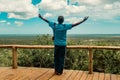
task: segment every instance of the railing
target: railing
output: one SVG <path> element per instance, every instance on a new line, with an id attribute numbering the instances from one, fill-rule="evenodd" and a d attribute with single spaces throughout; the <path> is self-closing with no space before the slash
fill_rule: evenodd
<path id="1" fill-rule="evenodd" d="M 43 45 L 0 45 L 0 48 L 12 48 L 12 51 L 13 55 L 12 53 L 13 57 L 12 64 L 13 64 L 12 68 L 15 69 L 17 69 L 18 65 L 17 67 L 17 49 L 20 48 L 34 49 L 53 49 L 54 47 L 55 46 Z M 89 53 L 89 68 L 88 66 L 89 70 L 89 74 L 92 74 L 93 72 L 93 55 L 92 50 L 95 49 L 107 49 L 112 50 L 110 49 L 115 50 L 120 50 L 120 47 L 114 46 L 86 46 L 75 45 L 71 46 L 67 46 L 68 49 L 88 49 Z"/>

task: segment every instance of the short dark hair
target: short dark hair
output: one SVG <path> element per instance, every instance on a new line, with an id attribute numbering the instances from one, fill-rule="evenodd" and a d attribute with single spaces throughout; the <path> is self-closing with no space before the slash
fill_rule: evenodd
<path id="1" fill-rule="evenodd" d="M 58 21 L 61 25 L 64 21 L 64 17 L 62 16 L 58 16 Z"/>

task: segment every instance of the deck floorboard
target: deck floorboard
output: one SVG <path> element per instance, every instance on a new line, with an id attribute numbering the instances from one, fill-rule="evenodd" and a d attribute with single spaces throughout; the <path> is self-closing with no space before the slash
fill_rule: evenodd
<path id="1" fill-rule="evenodd" d="M 43 68 L 27 67 L 18 67 L 18 69 L 13 69 L 9 67 L 0 67 L 0 80 L 120 80 L 120 75 L 116 74 L 104 73 L 95 72 L 92 74 L 88 74 L 88 71 L 74 70 L 64 70 L 63 74 L 61 75 L 55 75 L 54 73 L 54 69 L 48 68 Z"/>

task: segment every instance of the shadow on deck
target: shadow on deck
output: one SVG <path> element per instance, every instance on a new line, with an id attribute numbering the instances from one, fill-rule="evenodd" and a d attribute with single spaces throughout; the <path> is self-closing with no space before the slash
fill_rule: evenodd
<path id="1" fill-rule="evenodd" d="M 120 80 L 120 75 L 113 74 L 103 73 L 95 72 L 92 74 L 88 74 L 88 71 L 72 70 L 64 70 L 64 73 L 61 75 L 54 75 L 54 69 L 48 68 L 43 68 L 27 67 L 20 67 L 17 69 L 13 69 L 9 67 L 0 67 L 0 80 Z"/>

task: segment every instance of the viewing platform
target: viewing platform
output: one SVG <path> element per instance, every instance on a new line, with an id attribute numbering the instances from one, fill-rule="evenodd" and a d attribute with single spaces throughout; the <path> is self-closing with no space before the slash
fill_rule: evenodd
<path id="1" fill-rule="evenodd" d="M 12 67 L 0 67 L 0 80 L 120 80 L 120 75 L 116 74 L 105 73 L 93 72 L 93 55 L 94 55 L 92 50 L 95 49 L 99 49 L 116 50 L 120 50 L 120 47 L 118 46 L 78 46 L 80 45 L 67 46 L 68 49 L 87 49 L 88 51 L 88 60 L 89 62 L 88 71 L 74 70 L 64 70 L 63 74 L 61 75 L 55 75 L 54 73 L 54 69 L 48 68 L 44 68 L 28 67 L 19 67 L 17 61 L 18 63 L 17 49 L 21 49 L 19 48 L 26 49 L 53 49 L 54 47 L 55 46 L 41 45 L 0 45 L 0 48 L 8 48 L 12 49 Z"/>
<path id="2" fill-rule="evenodd" d="M 48 68 L 43 68 L 27 67 L 18 67 L 17 69 L 13 69 L 9 67 L 0 67 L 0 80 L 120 80 L 120 75 L 118 75 L 106 73 L 93 72 L 93 74 L 89 74 L 89 72 L 88 71 L 72 70 L 64 70 L 63 74 L 61 75 L 55 75 L 54 73 L 54 69 Z"/>

